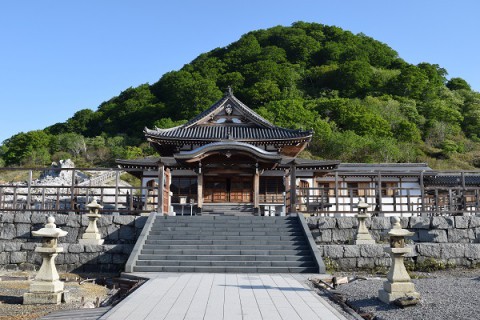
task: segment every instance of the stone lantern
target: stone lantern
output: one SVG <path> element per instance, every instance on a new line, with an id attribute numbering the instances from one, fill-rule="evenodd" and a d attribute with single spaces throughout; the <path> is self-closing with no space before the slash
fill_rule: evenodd
<path id="1" fill-rule="evenodd" d="M 361 199 L 360 199 L 357 206 L 358 208 L 358 212 L 357 216 L 358 222 L 358 227 L 355 241 L 353 242 L 356 244 L 375 244 L 375 241 L 370 234 L 366 226 L 365 220 L 371 216 L 367 213 L 367 209 L 371 207 Z"/>
<path id="2" fill-rule="evenodd" d="M 80 244 L 89 244 L 100 245 L 104 243 L 104 240 L 103 240 L 97 226 L 97 221 L 101 216 L 98 211 L 104 207 L 96 202 L 96 198 L 92 202 L 87 205 L 89 212 L 87 216 L 89 220 L 89 224 L 84 233 L 79 241 Z"/>
<path id="3" fill-rule="evenodd" d="M 57 272 L 54 260 L 58 253 L 63 252 L 63 247 L 57 247 L 57 241 L 59 237 L 63 237 L 67 235 L 67 232 L 56 227 L 54 217 L 50 216 L 47 220 L 45 227 L 37 231 L 32 231 L 33 236 L 43 237 L 41 246 L 36 247 L 35 252 L 38 252 L 42 257 L 42 264 L 34 280 L 30 285 L 29 292 L 24 294 L 23 304 L 58 304 L 61 302 L 61 298 L 64 288 L 64 283 L 59 280 L 59 276 Z"/>
<path id="4" fill-rule="evenodd" d="M 389 233 L 390 239 L 390 248 L 385 248 L 385 252 L 389 253 L 392 259 L 392 263 L 382 290 L 379 290 L 379 299 L 385 303 L 390 303 L 400 298 L 412 298 L 416 301 L 419 299 L 420 295 L 415 289 L 413 284 L 404 264 L 404 255 L 411 252 L 411 248 L 405 247 L 405 237 L 414 235 L 414 233 L 402 228 L 398 217 L 393 217 L 393 227 Z"/>

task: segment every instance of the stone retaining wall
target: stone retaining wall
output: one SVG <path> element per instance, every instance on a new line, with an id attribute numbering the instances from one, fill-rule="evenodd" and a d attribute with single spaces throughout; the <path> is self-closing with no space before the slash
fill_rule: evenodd
<path id="1" fill-rule="evenodd" d="M 382 245 L 317 245 L 328 268 L 342 271 L 348 271 L 362 269 L 372 270 L 377 269 L 385 269 L 391 265 L 391 260 L 389 254 L 385 253 L 383 248 L 388 245 Z M 419 267 L 423 264 L 434 261 L 445 266 L 451 266 L 478 267 L 480 263 L 480 244 L 458 243 L 420 243 L 408 246 L 414 250 L 410 254 L 406 255 L 406 263 Z"/>
<path id="2" fill-rule="evenodd" d="M 64 252 L 59 254 L 55 260 L 59 271 L 92 272 L 115 272 L 122 271 L 136 240 L 140 234 L 147 217 L 139 216 L 113 214 L 109 215 L 102 215 L 97 224 L 105 241 L 105 245 L 82 245 L 78 243 L 88 224 L 88 217 L 73 213 L 58 213 L 53 215 L 57 226 L 68 233 L 66 237 L 59 238 L 59 246 L 64 248 Z M 41 264 L 41 257 L 33 251 L 42 239 L 32 236 L 31 231 L 38 230 L 44 226 L 48 215 L 44 213 L 16 212 L 0 212 L 0 268 L 27 270 L 38 269 Z"/>
<path id="3" fill-rule="evenodd" d="M 451 217 L 415 217 L 401 218 L 402 227 L 410 230 L 416 234 L 408 239 L 416 243 L 420 242 L 437 243 L 480 243 L 480 216 L 459 216 Z M 317 244 L 348 244 L 355 238 L 358 222 L 355 217 L 307 217 L 306 219 L 315 240 Z M 389 217 L 374 217 L 366 220 L 367 226 L 374 239 L 378 242 L 388 242 L 388 232 L 392 226 L 391 221 Z"/>

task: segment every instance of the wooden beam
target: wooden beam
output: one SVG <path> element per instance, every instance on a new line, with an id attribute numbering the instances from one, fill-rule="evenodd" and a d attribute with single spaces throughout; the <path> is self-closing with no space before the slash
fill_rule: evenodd
<path id="1" fill-rule="evenodd" d="M 165 184 L 164 177 L 164 171 L 165 169 L 163 163 L 158 165 L 158 182 L 159 180 L 158 187 L 158 194 L 157 199 L 158 197 L 157 204 L 157 213 L 161 214 L 164 213 L 163 210 L 163 206 L 164 198 L 163 200 L 164 186 L 164 182 Z"/>
<path id="2" fill-rule="evenodd" d="M 297 191 L 296 184 L 296 164 L 292 161 L 290 168 L 291 166 L 290 175 L 290 213 L 295 213 L 297 212 L 296 205 L 296 189 Z"/>

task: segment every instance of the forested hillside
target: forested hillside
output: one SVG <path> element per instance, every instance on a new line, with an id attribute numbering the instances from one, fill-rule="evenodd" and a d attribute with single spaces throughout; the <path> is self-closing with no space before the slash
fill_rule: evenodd
<path id="1" fill-rule="evenodd" d="M 63 123 L 57 123 L 43 130 L 20 133 L 4 141 L 0 151 L 3 166 L 42 166 L 62 158 L 73 158 L 78 166 L 111 165 L 115 158 L 136 158 L 154 153 L 143 138 L 143 127 L 168 127 L 180 124 L 196 115 L 221 97 L 229 85 L 240 100 L 277 125 L 292 128 L 315 129 L 314 139 L 308 150 L 301 156 L 323 159 L 336 159 L 348 162 L 412 162 L 427 161 L 433 167 L 441 169 L 471 169 L 480 166 L 480 93 L 472 91 L 468 83 L 460 78 L 447 79 L 447 71 L 438 65 L 425 62 L 415 65 L 407 63 L 390 47 L 363 34 L 354 34 L 336 27 L 312 23 L 297 22 L 290 27 L 279 26 L 250 32 L 225 48 L 217 48 L 201 55 L 180 70 L 164 74 L 157 83 L 127 89 L 117 96 L 101 104 L 96 111 L 83 108 Z"/>

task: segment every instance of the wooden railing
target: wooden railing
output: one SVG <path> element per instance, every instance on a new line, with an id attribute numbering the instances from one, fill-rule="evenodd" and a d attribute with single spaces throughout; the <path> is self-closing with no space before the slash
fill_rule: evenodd
<path id="1" fill-rule="evenodd" d="M 68 172 L 67 176 L 72 177 L 69 182 L 61 185 L 47 184 L 38 184 L 33 179 L 34 174 L 49 169 L 23 169 L 0 168 L 0 174 L 15 171 L 19 173 L 18 175 L 26 177 L 27 181 L 20 183 L 4 182 L 0 183 L 0 211 L 17 211 L 21 210 L 38 211 L 65 211 L 88 212 L 86 205 L 94 199 L 103 206 L 102 212 L 138 213 L 155 211 L 158 203 L 158 189 L 144 187 L 124 186 L 119 183 L 119 176 L 127 171 L 118 169 L 91 168 L 85 169 L 55 169 L 59 172 L 63 171 Z M 98 176 L 76 184 L 75 173 L 79 171 L 107 171 Z M 106 182 L 115 181 L 108 186 Z M 22 169 L 26 173 L 21 174 Z"/>

